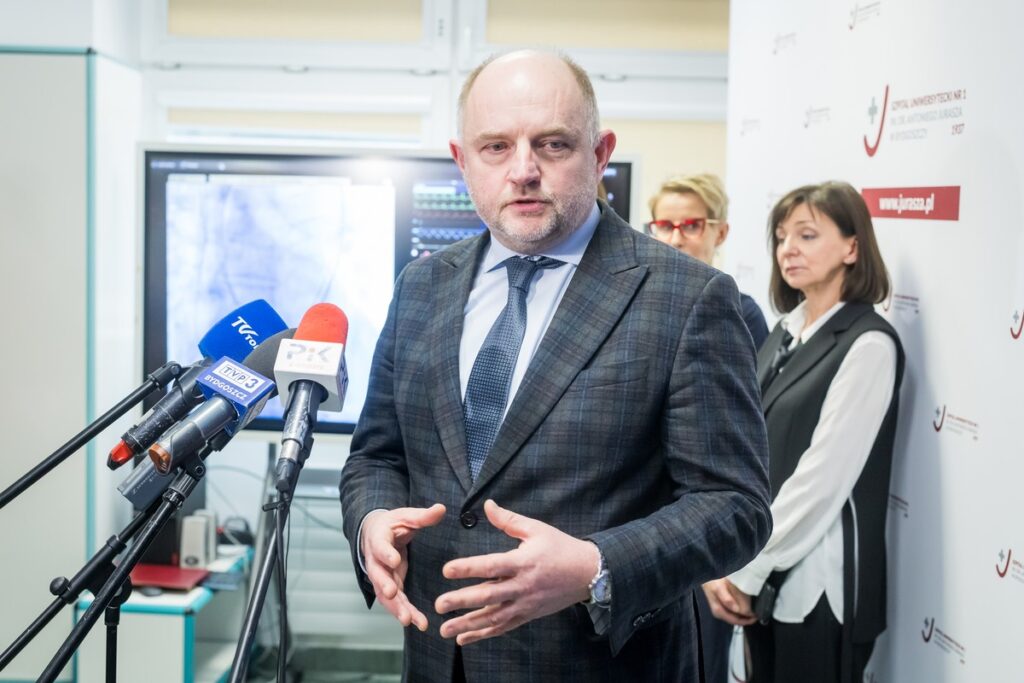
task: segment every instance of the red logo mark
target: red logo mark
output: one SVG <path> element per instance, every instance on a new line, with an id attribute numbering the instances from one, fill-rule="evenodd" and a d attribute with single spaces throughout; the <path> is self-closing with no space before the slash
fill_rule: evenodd
<path id="1" fill-rule="evenodd" d="M 1019 323 L 1015 332 L 1011 325 L 1010 332 L 1011 336 L 1015 341 L 1021 337 L 1022 331 L 1024 331 L 1024 314 L 1019 315 L 1015 310 L 1014 315 L 1014 319 L 1017 320 L 1019 316 Z"/>
<path id="2" fill-rule="evenodd" d="M 886 84 L 884 95 L 883 105 L 881 115 L 880 124 L 874 145 L 870 145 L 866 136 L 863 137 L 863 142 L 865 151 L 869 157 L 873 157 L 877 152 L 881 139 L 884 127 L 889 91 L 889 86 Z"/>
<path id="3" fill-rule="evenodd" d="M 1000 569 L 999 564 L 995 565 L 996 571 L 1000 578 L 1004 578 L 1007 574 L 1012 556 L 1012 549 L 1009 549 L 1006 554 L 1006 557 L 1004 565 L 1002 569 Z M 1002 551 L 1000 553 L 1000 558 L 1004 557 Z"/>
<path id="4" fill-rule="evenodd" d="M 935 619 L 933 618 L 923 620 L 926 628 L 922 630 L 921 635 L 925 643 L 929 642 L 933 635 Z"/>
<path id="5" fill-rule="evenodd" d="M 941 409 L 941 417 L 939 417 L 937 424 L 933 419 L 933 426 L 935 431 L 937 432 L 941 430 L 943 426 L 946 413 L 946 407 L 944 404 Z M 940 413 L 940 410 L 937 407 L 936 412 L 937 417 Z"/>

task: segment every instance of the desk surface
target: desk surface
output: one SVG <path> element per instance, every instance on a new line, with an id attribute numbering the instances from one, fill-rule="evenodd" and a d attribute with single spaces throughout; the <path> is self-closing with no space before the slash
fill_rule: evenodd
<path id="1" fill-rule="evenodd" d="M 199 611 L 209 602 L 213 595 L 213 590 L 201 585 L 187 592 L 175 591 L 167 591 L 155 596 L 146 596 L 135 590 L 121 608 L 121 612 L 132 613 L 175 614 L 193 614 Z M 207 567 L 211 572 L 221 572 L 244 571 L 251 561 L 253 554 L 252 548 L 248 546 L 222 545 L 218 547 L 218 558 Z M 76 606 L 79 611 L 84 610 L 93 602 L 94 596 L 88 595 L 80 599 Z"/>

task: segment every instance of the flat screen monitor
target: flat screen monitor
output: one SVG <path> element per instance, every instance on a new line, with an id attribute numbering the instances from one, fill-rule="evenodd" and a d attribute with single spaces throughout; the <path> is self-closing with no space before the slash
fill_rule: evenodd
<path id="1" fill-rule="evenodd" d="M 351 433 L 364 404 L 373 349 L 385 321 L 395 279 L 405 265 L 484 230 L 456 165 L 448 156 L 421 154 L 321 154 L 268 151 L 227 151 L 152 149 L 143 152 L 145 257 L 144 292 L 144 374 L 172 359 L 186 365 L 199 357 L 197 343 L 212 324 L 243 303 L 265 298 L 291 327 L 297 327 L 305 311 L 316 302 L 331 302 L 345 310 L 350 324 L 345 351 L 350 383 L 342 413 L 320 412 L 318 431 Z M 609 203 L 621 217 L 630 216 L 631 162 L 612 162 L 603 180 Z M 276 398 L 248 428 L 281 430 L 282 407 Z"/>

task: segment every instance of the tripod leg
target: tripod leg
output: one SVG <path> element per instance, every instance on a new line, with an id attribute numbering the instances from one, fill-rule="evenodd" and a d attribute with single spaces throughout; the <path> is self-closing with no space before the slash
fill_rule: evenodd
<path id="1" fill-rule="evenodd" d="M 117 653 L 117 636 L 120 617 L 120 604 L 108 606 L 105 611 L 106 641 L 106 683 L 116 683 Z"/>

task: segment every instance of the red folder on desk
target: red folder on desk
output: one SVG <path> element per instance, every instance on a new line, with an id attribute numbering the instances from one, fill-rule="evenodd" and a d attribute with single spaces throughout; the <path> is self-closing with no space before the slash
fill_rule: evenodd
<path id="1" fill-rule="evenodd" d="M 146 586 L 153 586 L 165 589 L 188 591 L 192 589 L 211 573 L 205 569 L 182 568 L 174 565 L 152 564 L 139 563 L 132 571 L 130 575 L 133 586 L 137 587 Z"/>

